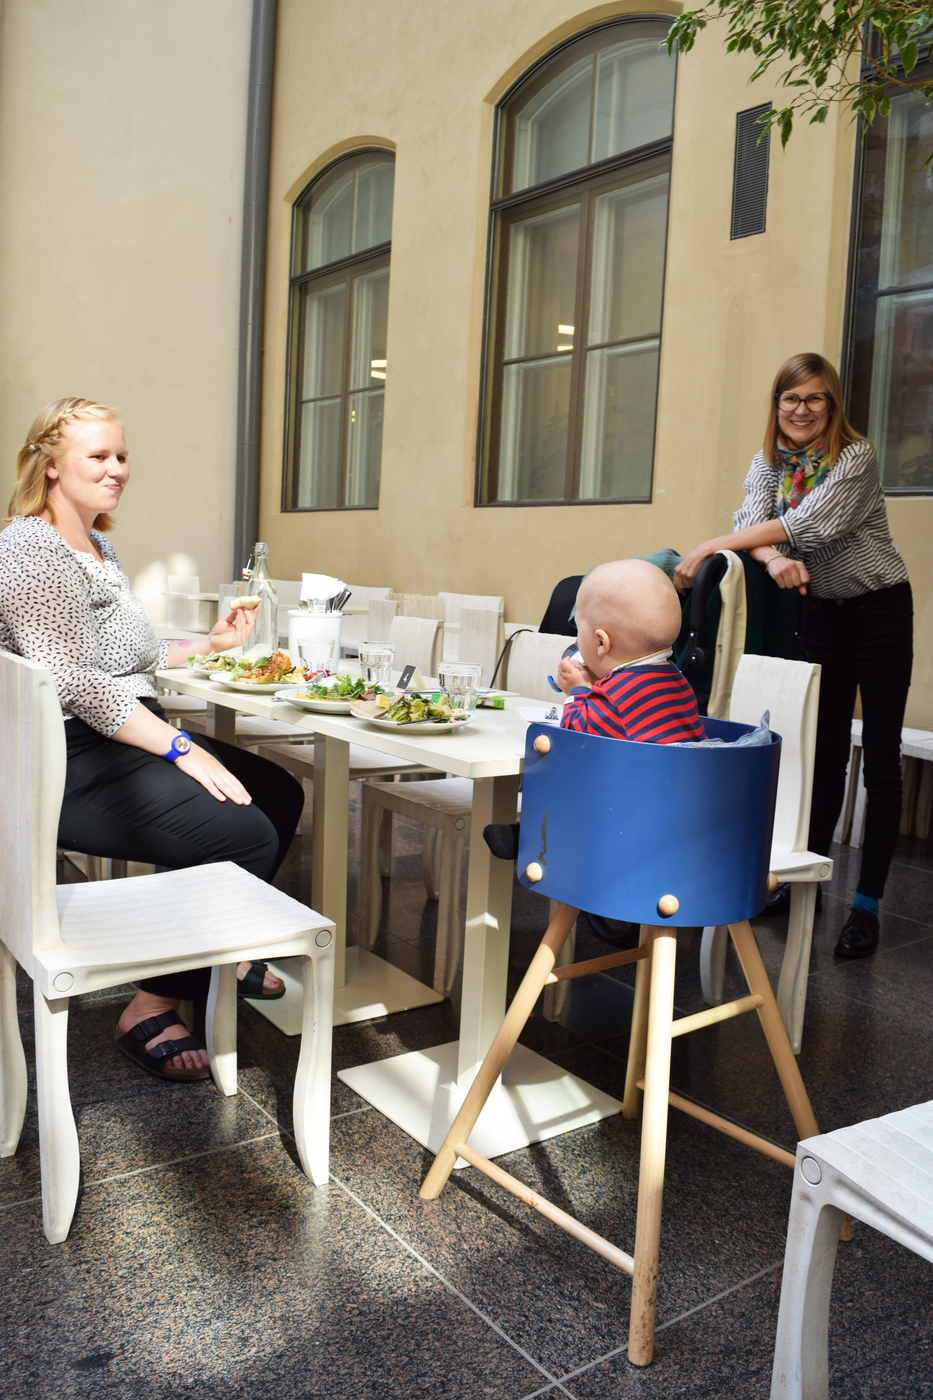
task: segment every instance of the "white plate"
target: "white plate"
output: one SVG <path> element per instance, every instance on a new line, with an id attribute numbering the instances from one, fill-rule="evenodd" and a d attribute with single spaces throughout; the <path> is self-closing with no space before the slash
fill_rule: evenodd
<path id="1" fill-rule="evenodd" d="M 200 679 L 212 677 L 217 673 L 200 667 L 192 667 L 184 665 L 173 669 L 177 669 L 188 677 L 194 679 Z"/>
<path id="2" fill-rule="evenodd" d="M 517 713 L 528 723 L 548 723 L 560 726 L 563 706 L 561 702 L 551 706 L 543 706 L 537 707 L 523 706 L 517 707 Z M 551 710 L 556 711 L 556 716 L 551 717 Z"/>
<path id="3" fill-rule="evenodd" d="M 351 708 L 351 712 L 354 717 L 379 727 L 401 733 L 426 733 L 438 734 L 448 732 L 466 727 L 475 718 L 475 714 L 471 714 L 465 720 L 451 721 L 439 723 L 428 721 L 418 721 L 405 723 L 359 714 L 355 709 Z"/>
<path id="4" fill-rule="evenodd" d="M 253 683 L 222 679 L 214 672 L 212 678 L 214 684 L 219 687 L 249 694 L 268 695 L 273 695 L 283 687 L 280 681 L 269 683 Z"/>
<path id="5" fill-rule="evenodd" d="M 295 691 L 304 687 L 300 685 L 279 689 L 276 693 L 277 699 L 308 711 L 318 713 L 347 714 L 351 713 L 351 701 L 344 699 L 323 699 L 301 698 L 296 696 Z"/>

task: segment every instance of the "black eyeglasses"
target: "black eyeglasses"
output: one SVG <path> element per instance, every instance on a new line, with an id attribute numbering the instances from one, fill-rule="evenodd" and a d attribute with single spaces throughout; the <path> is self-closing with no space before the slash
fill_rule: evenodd
<path id="1" fill-rule="evenodd" d="M 798 395 L 791 392 L 779 392 L 774 395 L 780 411 L 784 413 L 794 412 L 803 402 L 811 413 L 820 413 L 834 402 L 831 394 L 827 392 L 814 393 L 803 399 Z"/>

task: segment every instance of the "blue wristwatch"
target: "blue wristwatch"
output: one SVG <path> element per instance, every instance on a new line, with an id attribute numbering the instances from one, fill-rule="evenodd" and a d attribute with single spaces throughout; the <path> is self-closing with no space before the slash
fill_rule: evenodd
<path id="1" fill-rule="evenodd" d="M 161 756 L 168 762 L 173 763 L 186 754 L 191 750 L 192 744 L 190 737 L 186 732 L 180 731 L 173 741 L 171 746 L 167 752 Z"/>

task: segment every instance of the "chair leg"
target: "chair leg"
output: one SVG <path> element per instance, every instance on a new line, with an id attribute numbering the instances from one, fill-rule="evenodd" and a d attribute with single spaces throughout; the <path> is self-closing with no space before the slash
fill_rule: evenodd
<path id="1" fill-rule="evenodd" d="M 19 1026 L 16 995 L 17 962 L 5 945 L 0 944 L 0 1158 L 12 1156 L 17 1149 L 24 1119 L 27 1093 L 27 1071 Z"/>
<path id="2" fill-rule="evenodd" d="M 644 958 L 637 962 L 635 990 L 623 1103 L 623 1117 L 633 1120 L 639 1116 L 641 1105 L 641 1092 L 637 1086 L 644 1077 L 646 1059 L 650 978 L 650 958 Z M 640 947 L 650 942 L 650 927 L 642 925 L 640 932 Z"/>
<path id="3" fill-rule="evenodd" d="M 832 1282 L 843 1211 L 827 1202 L 823 1191 L 800 1190 L 801 1179 L 799 1161 L 789 1219 L 771 1389 L 771 1400 L 828 1400 L 828 1322 Z"/>
<path id="4" fill-rule="evenodd" d="M 762 996 L 762 1004 L 757 1011 L 770 1051 L 800 1138 L 805 1139 L 819 1134 L 819 1129 L 793 1052 L 772 991 L 771 986 L 749 923 L 745 921 L 729 927 L 750 993 Z"/>
<path id="5" fill-rule="evenodd" d="M 457 1160 L 456 1145 L 466 1142 L 540 994 L 579 912 L 570 906 L 558 904 L 553 917 L 456 1117 L 418 1194 L 424 1199 L 433 1200 L 439 1196 Z"/>
<path id="6" fill-rule="evenodd" d="M 441 896 L 441 889 L 443 882 L 446 851 L 445 833 L 436 827 L 426 826 L 422 856 L 422 874 L 426 897 L 432 901 L 438 901 Z"/>
<path id="7" fill-rule="evenodd" d="M 441 874 L 438 901 L 437 932 L 433 989 L 445 997 L 449 996 L 456 976 L 463 948 L 464 926 L 460 914 L 460 891 L 465 843 L 464 837 L 455 832 L 437 831 L 434 849 L 441 848 L 440 860 Z"/>
<path id="8" fill-rule="evenodd" d="M 301 1043 L 294 1088 L 293 1111 L 294 1134 L 302 1169 L 315 1185 L 325 1185 L 329 1178 L 329 1148 L 331 1069 L 335 949 L 332 929 L 322 929 L 315 936 L 316 949 L 313 955 L 303 958 L 303 1014 Z"/>
<path id="9" fill-rule="evenodd" d="M 226 1097 L 237 1094 L 237 1014 L 236 963 L 212 967 L 205 1019 L 206 1041 L 212 1076 L 217 1087 Z"/>
<path id="10" fill-rule="evenodd" d="M 702 994 L 707 1005 L 720 1005 L 724 998 L 724 981 L 725 961 L 729 935 L 727 926 L 708 926 L 703 929 L 700 957 L 700 967 Z"/>
<path id="11" fill-rule="evenodd" d="M 42 1189 L 43 1224 L 46 1236 L 51 1244 L 66 1240 L 75 1209 L 80 1178 L 80 1159 L 77 1132 L 69 1094 L 67 1062 L 68 997 L 48 1001 L 38 987 L 34 987 L 37 1089 Z"/>
<path id="12" fill-rule="evenodd" d="M 367 788 L 364 782 L 361 840 L 360 901 L 360 935 L 364 946 L 370 950 L 377 940 L 382 910 L 382 880 L 380 862 L 381 822 L 384 810 L 371 801 L 367 801 Z"/>
<path id="13" fill-rule="evenodd" d="M 791 902 L 787 942 L 781 969 L 777 995 L 777 1004 L 795 1055 L 799 1054 L 801 1048 L 817 887 L 817 882 L 791 883 Z"/>
<path id="14" fill-rule="evenodd" d="M 570 979 L 546 986 L 543 995 L 543 1017 L 549 1021 L 559 1022 L 569 998 L 571 987 Z M 570 933 L 556 961 L 555 967 L 569 966 L 575 961 L 576 923 Z M 549 918 L 553 916 L 558 901 L 550 900 Z"/>
<path id="15" fill-rule="evenodd" d="M 665 1167 L 676 951 L 676 928 L 653 928 L 648 931 L 653 940 L 650 962 L 650 996 L 648 1017 L 643 1120 L 641 1144 L 628 1356 L 633 1365 L 646 1366 L 653 1358 L 663 1189 Z"/>
<path id="16" fill-rule="evenodd" d="M 381 814 L 378 855 L 379 863 L 379 872 L 382 877 L 387 878 L 391 876 L 392 856 L 393 812 L 388 809 L 383 809 Z"/>

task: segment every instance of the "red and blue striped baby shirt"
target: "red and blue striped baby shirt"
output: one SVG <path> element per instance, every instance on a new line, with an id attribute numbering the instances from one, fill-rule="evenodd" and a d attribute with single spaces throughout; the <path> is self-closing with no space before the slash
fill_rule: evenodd
<path id="1" fill-rule="evenodd" d="M 564 707 L 561 725 L 572 730 L 640 742 L 669 743 L 701 740 L 704 736 L 694 693 L 683 675 L 669 662 L 658 662 L 617 670 L 596 683 L 590 691 L 572 693 Z"/>

